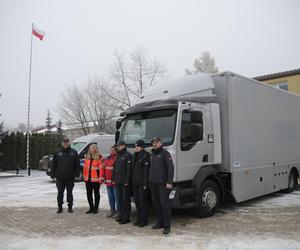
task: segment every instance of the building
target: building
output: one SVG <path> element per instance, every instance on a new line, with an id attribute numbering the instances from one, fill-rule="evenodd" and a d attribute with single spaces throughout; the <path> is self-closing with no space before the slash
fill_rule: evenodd
<path id="1" fill-rule="evenodd" d="M 256 77 L 254 77 L 254 79 L 284 90 L 286 90 L 297 94 L 300 95 L 300 68 L 296 69 L 282 72 L 265 75 Z"/>
<path id="2" fill-rule="evenodd" d="M 67 124 L 64 126 L 62 126 L 63 135 L 69 138 L 70 138 L 71 141 L 81 136 L 85 135 L 82 129 L 83 128 L 80 128 L 78 124 Z M 32 133 L 42 133 L 44 134 L 49 131 L 46 127 L 47 126 L 40 126 L 31 130 Z M 96 133 L 96 130 L 94 125 L 90 122 L 88 125 L 89 132 L 92 133 Z M 57 132 L 57 128 L 56 125 L 51 125 L 50 133 L 55 133 Z"/>

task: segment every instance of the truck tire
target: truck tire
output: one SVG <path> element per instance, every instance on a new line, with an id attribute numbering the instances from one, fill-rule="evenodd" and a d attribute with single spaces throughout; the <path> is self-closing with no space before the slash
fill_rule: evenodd
<path id="1" fill-rule="evenodd" d="M 288 182 L 288 188 L 286 190 L 287 193 L 290 193 L 294 191 L 297 185 L 297 179 L 296 172 L 293 170 L 292 169 L 289 175 Z"/>
<path id="2" fill-rule="evenodd" d="M 215 214 L 219 207 L 220 201 L 220 191 L 218 186 L 216 182 L 212 180 L 208 180 L 204 181 L 199 190 L 199 191 L 196 196 L 196 201 L 197 205 L 195 209 L 195 214 L 200 217 L 205 218 L 205 217 L 209 217 Z"/>

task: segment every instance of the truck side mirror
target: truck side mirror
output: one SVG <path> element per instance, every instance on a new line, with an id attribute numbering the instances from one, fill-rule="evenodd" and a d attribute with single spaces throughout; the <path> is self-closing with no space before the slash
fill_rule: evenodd
<path id="1" fill-rule="evenodd" d="M 191 123 L 198 123 L 203 124 L 203 113 L 200 111 L 192 111 L 191 114 Z"/>
<path id="2" fill-rule="evenodd" d="M 203 140 L 203 125 L 201 124 L 192 124 L 191 127 L 191 131 L 192 141 L 195 142 Z"/>
<path id="3" fill-rule="evenodd" d="M 116 131 L 115 136 L 115 141 L 116 145 L 119 140 L 120 135 L 120 131 Z"/>
<path id="4" fill-rule="evenodd" d="M 118 119 L 116 122 L 116 130 L 119 130 L 122 124 L 122 119 Z"/>

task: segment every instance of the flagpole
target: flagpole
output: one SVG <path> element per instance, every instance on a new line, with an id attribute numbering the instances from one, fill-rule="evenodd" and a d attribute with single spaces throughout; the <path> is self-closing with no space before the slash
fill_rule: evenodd
<path id="1" fill-rule="evenodd" d="M 28 172 L 28 176 L 30 176 L 30 167 L 29 162 L 30 152 L 29 154 L 30 146 L 30 136 L 31 132 L 30 125 L 30 106 L 31 88 L 31 77 L 32 59 L 32 52 L 33 36 L 32 32 L 33 28 L 33 22 L 32 24 L 31 35 L 31 39 L 30 56 L 30 60 L 29 77 L 28 95 L 28 105 L 27 122 L 27 144 L 26 165 Z"/>

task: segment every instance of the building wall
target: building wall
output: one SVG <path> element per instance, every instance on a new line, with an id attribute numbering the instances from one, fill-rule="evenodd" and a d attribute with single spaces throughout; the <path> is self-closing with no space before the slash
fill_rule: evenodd
<path id="1" fill-rule="evenodd" d="M 273 85 L 286 81 L 288 84 L 288 91 L 295 93 L 299 95 L 300 95 L 300 74 L 295 74 L 297 75 L 288 76 L 284 77 L 276 78 L 270 80 L 266 80 L 262 81 L 262 82 Z"/>

